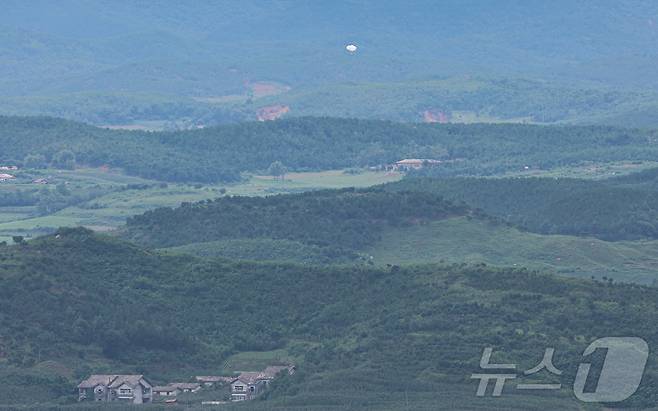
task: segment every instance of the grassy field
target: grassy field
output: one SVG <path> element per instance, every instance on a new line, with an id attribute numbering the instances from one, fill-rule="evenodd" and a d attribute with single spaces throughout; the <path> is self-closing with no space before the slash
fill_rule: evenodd
<path id="1" fill-rule="evenodd" d="M 495 177 L 545 177 L 568 178 L 602 179 L 634 173 L 649 169 L 658 167 L 658 162 L 652 161 L 618 161 L 620 162 L 598 163 L 585 164 L 577 166 L 561 167 L 548 170 L 535 169 L 531 168 L 501 175 Z"/>
<path id="2" fill-rule="evenodd" d="M 346 173 L 341 170 L 320 172 L 288 173 L 283 180 L 268 176 L 246 176 L 242 183 L 231 185 L 167 184 L 151 180 L 127 176 L 123 174 L 99 169 L 80 169 L 73 171 L 62 171 L 48 170 L 31 172 L 29 178 L 25 178 L 16 183 L 3 183 L 0 187 L 0 193 L 18 190 L 41 189 L 52 186 L 40 186 L 30 182 L 37 177 L 46 178 L 53 184 L 63 184 L 72 191 L 83 192 L 92 188 L 104 193 L 94 198 L 45 215 L 38 212 L 35 206 L 15 207 L 0 207 L 0 241 L 10 241 L 12 235 L 21 235 L 29 238 L 51 232 L 58 227 L 67 226 L 85 226 L 98 231 L 109 231 L 124 223 L 127 217 L 158 207 L 177 207 L 183 202 L 193 202 L 215 198 L 225 195 L 245 195 L 250 196 L 280 194 L 327 188 L 338 188 L 352 186 L 361 187 L 395 181 L 401 178 L 401 174 L 365 171 L 354 174 Z"/>
<path id="3" fill-rule="evenodd" d="M 522 266 L 559 273 L 563 275 L 583 277 L 612 278 L 618 281 L 652 284 L 658 277 L 658 241 L 608 242 L 596 239 L 557 235 L 542 235 L 529 233 L 495 223 L 461 217 L 433 222 L 429 224 L 390 229 L 384 233 L 380 242 L 366 251 L 376 264 L 412 264 L 432 262 L 469 263 L 483 263 L 500 266 Z"/>
<path id="4" fill-rule="evenodd" d="M 0 207 L 0 241 L 11 241 L 11 236 L 20 235 L 29 238 L 47 233 L 60 226 L 84 226 L 100 231 L 108 231 L 124 223 L 127 217 L 158 207 L 177 207 L 183 202 L 192 202 L 219 197 L 223 195 L 238 195 L 253 196 L 291 193 L 319 189 L 337 188 L 353 186 L 362 187 L 396 181 L 401 178 L 401 174 L 358 170 L 355 174 L 340 170 L 313 172 L 288 173 L 283 180 L 268 176 L 247 175 L 242 183 L 229 185 L 167 184 L 152 180 L 128 176 L 117 171 L 93 168 L 81 168 L 73 171 L 55 170 L 28 170 L 19 172 L 17 181 L 0 183 L 0 195 L 23 190 L 43 190 L 62 183 L 73 193 L 85 194 L 95 189 L 99 196 L 69 206 L 54 212 L 45 213 L 34 205 L 22 206 Z M 538 176 L 561 177 L 602 178 L 634 172 L 658 166 L 658 162 L 630 162 L 599 164 L 585 164 L 581 166 L 546 170 L 529 169 L 506 175 L 522 177 Z M 45 187 L 31 182 L 37 178 L 46 178 L 51 184 Z"/>

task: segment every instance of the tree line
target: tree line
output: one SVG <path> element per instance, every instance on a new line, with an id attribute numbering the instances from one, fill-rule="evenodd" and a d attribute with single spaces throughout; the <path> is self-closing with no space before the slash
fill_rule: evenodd
<path id="1" fill-rule="evenodd" d="M 298 241 L 308 244 L 332 249 L 357 250 L 376 241 L 385 227 L 416 223 L 466 214 L 468 208 L 455 205 L 433 194 L 420 192 L 410 193 L 399 193 L 387 192 L 380 189 L 352 189 L 326 190 L 298 194 L 263 197 L 224 197 L 192 204 L 185 203 L 179 208 L 159 208 L 128 219 L 124 236 L 139 243 L 155 247 L 166 247 L 228 239 L 248 239 L 261 238 Z"/>
<path id="2" fill-rule="evenodd" d="M 238 181 L 242 172 L 266 172 L 271 165 L 280 163 L 294 171 L 336 169 L 354 167 L 373 167 L 389 164 L 402 158 L 430 158 L 444 160 L 441 166 L 425 172 L 443 176 L 466 175 L 489 175 L 528 167 L 545 168 L 577 164 L 584 161 L 653 160 L 658 153 L 656 132 L 605 127 L 557 127 L 503 124 L 434 124 L 401 124 L 384 121 L 328 118 L 298 118 L 269 122 L 252 122 L 195 130 L 163 132 L 148 132 L 101 129 L 69 121 L 40 117 L 0 117 L 0 161 L 37 166 L 46 163 L 59 167 L 106 165 L 123 169 L 129 174 L 165 181 L 195 181 L 199 182 Z"/>
<path id="3" fill-rule="evenodd" d="M 544 234 L 564 234 L 597 237 L 606 240 L 630 240 L 646 238 L 658 238 L 658 168 L 622 177 L 615 177 L 603 180 L 592 180 L 565 178 L 409 178 L 401 182 L 388 185 L 385 189 L 405 192 L 410 190 L 433 193 L 480 210 L 484 213 L 527 230 Z"/>

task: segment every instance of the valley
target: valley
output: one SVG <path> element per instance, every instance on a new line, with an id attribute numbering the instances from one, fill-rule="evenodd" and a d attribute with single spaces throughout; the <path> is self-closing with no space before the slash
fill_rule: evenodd
<path id="1" fill-rule="evenodd" d="M 192 2 L 128 0 L 0 0 L 0 411 L 621 411 L 658 410 L 658 195 L 658 11 L 655 0 L 424 0 L 404 1 L 196 0 Z"/>
<path id="2" fill-rule="evenodd" d="M 224 184 L 171 183 L 128 176 L 117 170 L 110 171 L 96 168 L 82 168 L 74 170 L 43 170 L 33 171 L 24 183 L 0 184 L 0 194 L 19 191 L 54 190 L 59 184 L 74 192 L 98 190 L 98 194 L 90 199 L 83 198 L 58 210 L 38 210 L 36 205 L 11 205 L 0 207 L 0 241 L 11 241 L 12 236 L 34 237 L 55 231 L 59 227 L 83 226 L 99 231 L 111 231 L 124 224 L 127 217 L 160 207 L 176 207 L 185 202 L 193 202 L 225 196 L 241 195 L 252 196 L 279 194 L 330 188 L 359 187 L 395 181 L 402 176 L 396 173 L 365 171 L 353 174 L 338 170 L 318 172 L 290 172 L 281 180 L 270 176 L 246 175 L 243 182 Z M 31 179 L 45 178 L 49 185 L 33 184 Z"/>

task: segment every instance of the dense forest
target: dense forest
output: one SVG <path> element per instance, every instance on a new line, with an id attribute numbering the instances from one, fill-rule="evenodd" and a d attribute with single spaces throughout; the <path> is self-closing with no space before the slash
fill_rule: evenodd
<path id="1" fill-rule="evenodd" d="M 652 92 L 623 91 L 601 87 L 570 87 L 549 82 L 518 79 L 474 78 L 469 76 L 441 78 L 419 81 L 368 83 L 350 83 L 289 91 L 283 94 L 254 100 L 250 105 L 233 104 L 234 111 L 249 109 L 254 113 L 258 107 L 283 103 L 291 109 L 285 116 L 316 116 L 353 117 L 365 119 L 381 119 L 405 122 L 431 122 L 470 123 L 478 122 L 495 123 L 502 122 L 556 124 L 609 124 L 632 127 L 658 127 L 658 119 L 655 114 L 655 97 Z"/>
<path id="2" fill-rule="evenodd" d="M 531 231 L 546 234 L 566 234 L 598 237 L 607 240 L 627 240 L 647 238 L 658 238 L 658 168 L 642 172 L 600 180 L 590 180 L 567 178 L 407 178 L 401 182 L 387 185 L 386 189 L 403 191 L 414 190 L 440 195 L 458 203 L 464 203 L 487 214 Z"/>
<path id="3" fill-rule="evenodd" d="M 280 106 L 287 107 L 284 117 L 323 116 L 397 121 L 402 122 L 442 122 L 459 123 L 492 122 L 555 124 L 606 124 L 631 127 L 657 127 L 658 123 L 656 112 L 656 93 L 651 91 L 632 91 L 590 86 L 569 86 L 537 80 L 456 76 L 410 81 L 374 83 L 345 83 L 301 88 L 289 90 L 285 84 L 264 82 L 247 85 L 230 95 L 215 97 L 200 97 L 115 93 L 75 93 L 53 96 L 34 97 L 28 96 L 7 97 L 0 101 L 0 113 L 7 115 L 44 115 L 73 120 L 101 126 L 117 126 L 160 130 L 187 129 L 256 120 L 263 108 Z M 253 89 L 260 87 L 273 89 L 269 95 L 255 96 Z"/>
<path id="4" fill-rule="evenodd" d="M 468 215 L 494 219 L 526 230 L 543 234 L 561 234 L 597 237 L 606 240 L 658 239 L 658 168 L 646 171 L 602 180 L 590 180 L 567 178 L 478 178 L 468 177 L 446 178 L 421 178 L 409 177 L 399 182 L 368 189 L 333 190 L 262 198 L 228 197 L 196 204 L 185 204 L 178 209 L 163 208 L 130 218 L 127 223 L 126 237 L 157 248 L 229 239 L 250 239 L 259 238 L 292 240 L 323 247 L 327 246 L 358 250 L 374 243 L 384 227 L 418 223 L 459 215 Z"/>
<path id="5" fill-rule="evenodd" d="M 269 395 L 268 407 L 285 404 L 373 406 L 379 409 L 397 409 L 405 398 L 416 410 L 453 400 L 455 410 L 480 408 L 468 375 L 476 371 L 483 347 L 493 345 L 501 359 L 529 369 L 539 361 L 545 347 L 556 347 L 555 365 L 564 372 L 563 383 L 569 386 L 583 350 L 596 337 L 615 335 L 643 336 L 650 344 L 658 344 L 658 336 L 645 325 L 658 320 L 656 288 L 562 279 L 517 269 L 499 269 L 466 265 L 376 268 L 321 267 L 203 260 L 184 256 L 164 256 L 82 229 L 62 229 L 58 233 L 23 244 L 0 247 L 0 346 L 5 365 L 0 365 L 4 378 L 2 403 L 22 402 L 29 393 L 31 401 L 74 401 L 65 386 L 75 386 L 75 375 L 87 373 L 90 361 L 99 369 L 147 372 L 154 379 L 167 378 L 162 370 L 188 376 L 192 368 L 218 366 L 233 351 L 280 349 L 295 341 L 299 372 L 275 386 Z M 640 391 L 626 403 L 635 406 L 653 404 L 658 396 L 656 358 L 653 352 Z M 569 410 L 561 397 L 527 397 L 512 395 L 509 409 L 527 409 L 532 403 Z M 34 379 L 31 370 L 45 360 L 51 364 L 64 363 L 75 372 L 58 374 L 58 365 Z"/>
<path id="6" fill-rule="evenodd" d="M 432 194 L 420 193 L 396 193 L 375 189 L 343 189 L 264 197 L 225 197 L 193 204 L 183 204 L 179 209 L 160 208 L 128 219 L 124 236 L 141 244 L 157 247 L 165 247 L 227 239 L 249 239 L 260 238 L 299 241 L 308 244 L 332 249 L 357 250 L 376 241 L 383 227 L 410 224 L 467 214 L 467 207 L 456 206 Z"/>
<path id="7" fill-rule="evenodd" d="M 30 165 L 36 157 L 40 162 L 55 167 L 71 168 L 77 165 L 118 167 L 130 174 L 159 180 L 215 182 L 240 180 L 240 172 L 265 172 L 272 163 L 280 160 L 289 170 L 322 170 L 361 166 L 380 166 L 405 158 L 431 158 L 445 160 L 431 172 L 440 175 L 485 175 L 518 170 L 528 167 L 545 169 L 559 166 L 580 164 L 585 161 L 654 160 L 658 154 L 656 132 L 604 127 L 555 127 L 520 125 L 422 125 L 400 124 L 383 121 L 321 118 L 304 118 L 267 122 L 252 122 L 190 131 L 156 132 L 124 131 L 101 129 L 68 121 L 44 118 L 0 117 L 0 162 Z"/>
<path id="8" fill-rule="evenodd" d="M 66 0 L 57 5 L 44 3 L 37 8 L 11 0 L 0 17 L 0 50 L 5 57 L 0 65 L 0 96 L 56 97 L 72 93 L 125 91 L 128 95 L 153 94 L 196 96 L 218 96 L 236 93 L 246 81 L 277 80 L 296 88 L 308 85 L 333 85 L 352 82 L 388 82 L 442 75 L 484 75 L 527 76 L 583 84 L 607 82 L 616 86 L 655 87 L 655 56 L 648 52 L 656 42 L 651 20 L 656 6 L 650 0 L 592 1 L 576 2 L 561 0 L 552 3 L 513 1 L 503 8 L 492 2 L 436 1 L 418 0 L 412 8 L 407 1 L 392 1 L 377 6 L 350 1 L 308 4 L 303 7 L 277 0 L 273 6 L 254 0 L 234 4 L 202 1 L 158 7 L 148 3 Z M 354 56 L 344 52 L 344 44 L 355 40 L 362 50 Z M 624 65 L 618 65 L 611 55 L 624 57 Z"/>

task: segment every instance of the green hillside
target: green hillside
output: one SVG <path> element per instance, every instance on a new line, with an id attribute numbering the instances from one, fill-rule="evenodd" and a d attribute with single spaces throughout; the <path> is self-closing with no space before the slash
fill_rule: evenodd
<path id="1" fill-rule="evenodd" d="M 169 183 L 125 175 L 116 169 L 83 167 L 72 170 L 47 169 L 24 169 L 12 172 L 17 179 L 0 184 L 0 241 L 12 242 L 11 237 L 19 235 L 28 238 L 51 233 L 60 227 L 84 226 L 99 231 L 109 231 L 124 225 L 127 217 L 160 207 L 176 207 L 185 202 L 192 202 L 232 195 L 260 196 L 284 193 L 294 193 L 328 188 L 361 187 L 400 180 L 401 174 L 381 171 L 351 170 L 332 170 L 317 172 L 288 172 L 283 180 L 274 176 L 245 174 L 239 183 Z M 41 179 L 49 184 L 39 184 Z"/>
<path id="2" fill-rule="evenodd" d="M 449 0 L 440 3 L 424 0 L 413 3 L 394 1 L 383 5 L 347 1 L 308 4 L 301 8 L 283 0 L 268 4 L 252 0 L 237 4 L 202 1 L 191 4 L 168 4 L 165 8 L 143 3 L 68 0 L 57 6 L 45 2 L 36 8 L 11 0 L 0 18 L 3 33 L 2 52 L 8 57 L 0 68 L 4 78 L 0 90 L 3 95 L 48 94 L 105 89 L 126 89 L 133 92 L 166 90 L 178 94 L 227 93 L 243 85 L 245 79 L 281 80 L 297 86 L 307 84 L 334 84 L 341 81 L 389 81 L 433 75 L 462 74 L 474 75 L 527 73 L 537 77 L 557 78 L 565 82 L 608 82 L 618 85 L 655 85 L 650 75 L 656 57 L 651 52 L 656 37 L 650 18 L 655 11 L 651 1 L 587 1 L 580 3 L 560 0 L 549 6 L 541 2 L 512 1 L 505 8 L 491 2 Z M 351 57 L 343 49 L 347 42 L 357 42 L 362 51 Z M 622 58 L 626 59 L 623 65 L 611 64 Z"/>
<path id="3" fill-rule="evenodd" d="M 658 117 L 655 104 L 656 96 L 651 92 L 633 92 L 601 87 L 570 87 L 546 81 L 515 79 L 495 79 L 464 77 L 452 77 L 421 81 L 366 83 L 350 83 L 293 90 L 283 94 L 255 100 L 248 110 L 256 112 L 258 107 L 283 103 L 291 109 L 285 116 L 325 116 L 379 119 L 407 122 L 496 123 L 504 122 L 519 123 L 607 124 L 619 126 L 642 127 L 658 127 Z M 245 109 L 236 105 L 235 109 Z"/>
<path id="4" fill-rule="evenodd" d="M 330 1 L 264 0 L 0 0 L 0 411 L 622 411 L 658 409 L 658 226 L 658 0 L 336 0 Z M 648 344 L 647 362 L 636 391 L 619 402 L 587 402 L 578 393 L 615 394 L 632 383 L 633 353 L 616 343 L 595 347 L 608 338 L 639 338 Z M 79 391 L 76 386 L 90 375 L 144 375 L 153 387 L 123 386 Z M 194 393 L 154 387 L 204 379 L 195 376 L 224 376 Z M 269 380 L 271 365 L 295 365 Z"/>
<path id="5" fill-rule="evenodd" d="M 263 238 L 249 239 L 238 238 L 186 244 L 179 246 L 165 248 L 161 250 L 168 252 L 190 254 L 202 257 L 214 258 L 218 257 L 237 260 L 290 262 L 322 264 L 343 263 L 352 263 L 363 259 L 357 253 L 328 247 L 323 247 L 292 240 Z"/>
<path id="6" fill-rule="evenodd" d="M 529 80 L 521 78 L 496 78 L 455 76 L 433 79 L 368 83 L 342 82 L 338 84 L 311 86 L 291 89 L 287 84 L 276 82 L 256 82 L 231 94 L 200 96 L 173 96 L 165 94 L 125 93 L 109 91 L 81 92 L 50 96 L 22 96 L 4 98 L 0 103 L 0 113 L 7 115 L 48 115 L 97 125 L 131 129 L 164 130 L 185 129 L 256 120 L 264 109 L 271 107 L 284 107 L 287 111 L 279 113 L 285 118 L 311 116 L 323 116 L 385 120 L 405 122 L 496 123 L 592 124 L 650 128 L 658 127 L 657 93 L 651 91 L 622 90 L 603 86 L 578 85 L 572 86 L 544 80 Z"/>
<path id="7" fill-rule="evenodd" d="M 0 113 L 5 114 L 59 116 L 88 123 L 154 127 L 191 127 L 255 119 L 258 108 L 271 104 L 289 104 L 291 115 L 339 116 L 416 121 L 424 110 L 444 111 L 456 121 L 563 121 L 657 127 L 656 106 L 655 8 L 652 1 L 554 1 L 549 8 L 544 2 L 511 0 L 502 8 L 496 2 L 451 0 L 406 2 L 398 0 L 374 4 L 345 0 L 296 6 L 294 2 L 278 0 L 266 3 L 250 0 L 238 3 L 207 1 L 157 6 L 148 3 L 70 0 L 30 7 L 18 0 L 6 0 L 0 20 Z M 271 84 L 292 93 L 272 98 L 261 86 Z M 353 56 L 345 52 L 344 46 L 354 41 L 360 48 Z M 476 84 L 475 89 L 460 90 L 462 83 Z"/>
<path id="8" fill-rule="evenodd" d="M 657 344 L 655 333 L 645 326 L 657 319 L 655 288 L 563 279 L 523 270 L 461 265 L 378 268 L 345 268 L 207 261 L 183 256 L 164 256 L 80 229 L 67 229 L 27 244 L 0 248 L 0 316 L 2 351 L 0 370 L 5 376 L 3 403 L 25 402 L 29 386 L 42 393 L 32 401 L 73 401 L 72 395 L 62 386 L 74 386 L 76 374 L 114 370 L 146 372 L 157 381 L 220 370 L 224 361 L 236 352 L 286 350 L 297 359 L 299 372 L 274 386 L 265 402 L 253 404 L 254 409 L 316 409 L 395 410 L 406 404 L 413 409 L 579 409 L 566 392 L 552 396 L 513 393 L 498 400 L 474 397 L 476 385 L 469 377 L 476 369 L 483 347 L 495 346 L 499 361 L 518 363 L 526 369 L 536 364 L 546 346 L 556 347 L 555 365 L 564 371 L 565 388 L 571 382 L 582 351 L 594 338 L 611 335 L 631 335 L 646 338 L 649 344 Z M 655 403 L 656 356 L 652 352 L 643 386 L 626 404 L 640 406 Z M 51 371 L 30 379 L 29 375 L 45 367 Z"/>
<path id="9" fill-rule="evenodd" d="M 490 265 L 527 267 L 563 275 L 597 279 L 608 278 L 618 281 L 655 285 L 658 280 L 656 273 L 658 265 L 658 243 L 654 241 L 637 241 L 607 242 L 596 239 L 561 235 L 542 235 L 529 233 L 492 221 L 461 217 L 432 222 L 428 224 L 388 229 L 383 232 L 380 241 L 364 250 L 364 254 L 373 257 L 372 261 L 379 264 L 462 263 L 485 263 Z"/>
<path id="10" fill-rule="evenodd" d="M 647 238 L 657 238 L 656 224 L 658 198 L 657 181 L 658 169 L 651 169 L 642 172 L 600 180 L 561 178 L 455 178 L 451 179 L 431 178 L 411 178 L 386 186 L 390 190 L 430 192 L 483 211 L 487 214 L 534 232 L 549 234 L 563 234 L 592 236 L 607 240 L 623 240 Z"/>
<path id="11" fill-rule="evenodd" d="M 376 241 L 384 227 L 411 224 L 421 221 L 441 219 L 468 213 L 468 209 L 453 204 L 431 194 L 419 193 L 392 193 L 377 189 L 359 189 L 349 188 L 341 190 L 324 190 L 298 194 L 263 197 L 228 197 L 191 204 L 187 203 L 176 209 L 160 208 L 129 218 L 123 234 L 125 238 L 153 247 L 165 247 L 229 239 L 275 239 L 298 241 L 336 251 L 350 251 L 359 249 Z"/>
<path id="12" fill-rule="evenodd" d="M 485 263 L 500 266 L 528 267 L 570 276 L 608 278 L 618 281 L 655 284 L 658 259 L 655 241 L 633 241 L 607 242 L 590 236 L 576 226 L 572 227 L 571 235 L 534 234 L 514 228 L 477 210 L 473 211 L 465 205 L 456 205 L 431 194 L 439 183 L 432 180 L 405 180 L 375 188 L 335 190 L 261 198 L 229 197 L 187 205 L 176 209 L 161 208 L 130 218 L 122 233 L 124 237 L 145 245 L 201 256 L 253 260 L 278 260 L 304 262 L 344 262 L 390 265 L 449 262 Z M 626 207 L 618 207 L 612 215 L 625 223 L 615 228 L 630 234 L 635 227 L 644 226 L 644 214 L 625 214 Z M 510 209 L 511 217 L 518 219 L 524 218 L 523 209 Z M 599 199 L 586 202 L 592 208 L 606 205 Z M 553 197 L 574 192 L 568 190 L 554 192 Z M 643 179 L 636 174 L 624 178 L 628 180 Z M 415 192 L 399 191 L 401 187 L 413 188 Z M 560 220 L 565 228 L 569 220 L 564 218 Z M 582 214 L 597 215 L 592 211 L 584 210 Z M 584 225 L 591 221 L 584 218 L 579 222 Z M 634 197 L 626 195 L 624 204 Z M 536 195 L 548 195 L 538 190 Z"/>

